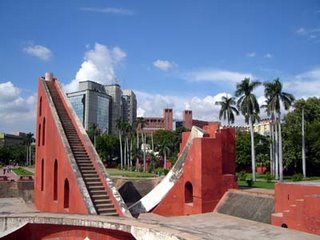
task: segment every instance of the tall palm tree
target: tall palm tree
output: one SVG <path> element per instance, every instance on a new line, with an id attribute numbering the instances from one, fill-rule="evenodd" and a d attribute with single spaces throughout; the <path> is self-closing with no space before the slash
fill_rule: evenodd
<path id="1" fill-rule="evenodd" d="M 123 152 L 122 143 L 123 127 L 123 120 L 120 118 L 116 120 L 116 126 L 118 130 L 119 141 L 120 151 L 120 164 L 122 170 L 123 168 Z"/>
<path id="2" fill-rule="evenodd" d="M 277 127 L 275 123 L 275 119 L 274 110 L 273 112 L 269 103 L 270 101 L 269 97 L 266 97 L 265 104 L 261 106 L 261 108 L 265 108 L 267 114 L 270 118 L 269 126 L 270 128 L 270 164 L 271 174 L 275 176 L 275 179 L 279 179 L 278 175 L 279 171 L 278 169 L 279 165 L 278 153 L 278 143 L 277 145 L 278 140 L 276 132 L 277 132 Z"/>
<path id="3" fill-rule="evenodd" d="M 33 135 L 34 137 L 34 134 L 30 132 L 26 134 L 24 138 L 24 141 L 27 148 L 26 157 L 26 165 L 31 165 L 32 163 L 32 149 L 31 145 L 34 140 Z"/>
<path id="4" fill-rule="evenodd" d="M 170 154 L 170 144 L 168 140 L 166 139 L 162 141 L 159 147 L 159 153 L 160 151 L 163 155 L 164 163 L 162 164 L 164 164 L 163 168 L 166 169 L 167 155 L 168 154 Z"/>
<path id="5" fill-rule="evenodd" d="M 137 126 L 140 131 L 141 131 L 141 135 L 143 144 L 143 159 L 144 165 L 143 167 L 145 173 L 146 170 L 146 151 L 145 147 L 146 143 L 146 136 L 144 134 L 143 130 L 146 123 L 146 121 L 143 117 L 139 117 L 138 119 L 137 117 L 137 124 L 138 122 Z"/>
<path id="6" fill-rule="evenodd" d="M 237 101 L 237 106 L 241 113 L 245 118 L 245 122 L 249 125 L 250 129 L 251 141 L 251 149 L 252 171 L 252 180 L 255 181 L 256 179 L 255 171 L 256 167 L 255 154 L 254 137 L 253 124 L 256 120 L 259 120 L 259 116 L 260 108 L 255 95 L 253 94 L 253 90 L 261 84 L 259 81 L 251 81 L 250 78 L 246 78 L 236 85 L 236 89 L 235 96 L 239 97 Z"/>
<path id="7" fill-rule="evenodd" d="M 295 99 L 293 95 L 289 93 L 285 92 L 282 91 L 282 84 L 279 79 L 278 77 L 277 79 L 267 82 L 264 83 L 265 89 L 265 97 L 267 98 L 269 107 L 276 117 L 276 122 L 278 133 L 277 131 L 276 139 L 278 139 L 278 145 L 276 148 L 278 147 L 279 151 L 278 150 L 279 157 L 278 155 L 279 161 L 279 175 L 280 181 L 283 181 L 283 168 L 282 149 L 282 145 L 281 122 L 281 102 L 284 107 L 287 111 L 291 106 Z"/>
<path id="8" fill-rule="evenodd" d="M 236 104 L 235 99 L 236 98 L 232 97 L 222 96 L 221 101 L 219 101 L 215 102 L 215 105 L 219 105 L 221 106 L 219 114 L 219 119 L 221 120 L 223 116 L 223 119 L 228 121 L 228 125 L 233 124 L 235 119 L 235 114 L 238 115 L 239 115 L 239 111 L 237 109 L 234 105 Z"/>

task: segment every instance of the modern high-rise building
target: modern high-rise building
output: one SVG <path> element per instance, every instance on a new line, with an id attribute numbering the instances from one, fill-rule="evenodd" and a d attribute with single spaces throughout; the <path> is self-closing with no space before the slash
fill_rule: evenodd
<path id="1" fill-rule="evenodd" d="M 124 118 L 131 124 L 136 120 L 137 116 L 137 102 L 135 93 L 131 90 L 123 90 L 123 98 L 125 102 L 125 104 L 123 110 Z"/>
<path id="2" fill-rule="evenodd" d="M 79 91 L 68 93 L 66 93 L 76 113 L 83 125 L 87 131 L 94 123 L 102 133 L 114 134 L 113 135 L 117 134 L 118 130 L 116 126 L 116 121 L 119 119 L 126 119 L 131 123 L 135 120 L 134 118 L 131 122 L 128 118 L 124 113 L 123 109 L 131 109 L 135 117 L 136 115 L 137 108 L 135 103 L 135 108 L 131 108 L 131 98 L 129 104 L 127 101 L 127 96 L 123 94 L 121 89 L 118 84 L 108 85 L 102 85 L 98 83 L 91 81 L 83 81 L 79 83 Z M 135 99 L 135 94 L 131 91 L 134 96 Z M 136 104 L 136 98 L 135 101 Z"/>

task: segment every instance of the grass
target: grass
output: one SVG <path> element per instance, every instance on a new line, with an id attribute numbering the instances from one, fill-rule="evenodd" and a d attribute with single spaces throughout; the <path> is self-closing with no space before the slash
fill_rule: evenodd
<path id="1" fill-rule="evenodd" d="M 274 181 L 274 180 L 270 182 L 267 182 L 265 174 L 256 174 L 256 182 L 250 187 L 255 188 L 274 189 L 275 182 Z M 305 179 L 303 179 L 303 181 L 320 180 L 320 177 L 318 176 L 311 176 L 313 177 L 308 177 Z M 248 185 L 246 181 L 244 181 L 238 180 L 239 187 L 248 187 Z M 293 177 L 291 176 L 284 176 L 284 182 L 291 182 L 293 181 Z M 246 174 L 246 179 L 247 179 L 251 178 L 251 174 L 249 173 Z"/>
<path id="2" fill-rule="evenodd" d="M 157 176 L 153 173 L 138 172 L 134 171 L 122 170 L 115 168 L 107 168 L 107 172 L 112 176 L 116 176 L 131 177 L 141 177 L 139 178 L 148 177 L 153 177 Z"/>
<path id="3" fill-rule="evenodd" d="M 253 183 L 254 184 L 250 187 L 255 188 L 272 189 L 274 189 L 274 184 L 276 183 L 272 182 L 260 181 L 257 179 L 257 181 Z M 244 187 L 242 188 L 248 187 L 248 185 L 246 181 L 238 181 L 239 187 Z"/>
<path id="4" fill-rule="evenodd" d="M 33 176 L 33 173 L 23 168 L 19 167 L 20 168 L 13 168 L 12 170 L 16 175 L 21 176 Z"/>

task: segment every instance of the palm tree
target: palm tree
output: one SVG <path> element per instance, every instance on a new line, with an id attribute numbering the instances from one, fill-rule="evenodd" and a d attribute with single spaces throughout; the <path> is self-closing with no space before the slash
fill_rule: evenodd
<path id="1" fill-rule="evenodd" d="M 123 120 L 120 118 L 116 120 L 116 126 L 118 129 L 119 142 L 120 150 L 120 161 L 121 169 L 123 169 L 123 153 L 122 142 L 123 126 Z"/>
<path id="2" fill-rule="evenodd" d="M 274 113 L 271 108 L 270 103 L 269 105 L 270 100 L 268 97 L 265 101 L 265 104 L 261 106 L 261 108 L 265 108 L 266 110 L 267 115 L 269 116 L 271 121 L 270 122 L 269 124 L 270 128 L 270 164 L 271 174 L 275 176 L 275 179 L 279 180 L 278 173 L 279 173 L 278 169 L 279 165 L 278 156 L 278 143 L 277 145 L 278 140 L 276 136 L 277 136 L 276 131 L 277 133 L 277 128 L 275 124 L 275 118 Z"/>
<path id="3" fill-rule="evenodd" d="M 241 113 L 245 118 L 245 122 L 249 125 L 250 129 L 251 141 L 251 149 L 252 171 L 252 180 L 255 181 L 256 179 L 255 173 L 256 165 L 255 156 L 254 137 L 253 124 L 257 119 L 259 122 L 259 115 L 260 109 L 256 97 L 252 92 L 257 87 L 261 84 L 259 81 L 251 81 L 250 78 L 246 78 L 236 85 L 236 89 L 235 96 L 239 97 L 237 101 L 237 106 Z"/>
<path id="4" fill-rule="evenodd" d="M 24 142 L 25 142 L 27 148 L 26 157 L 26 165 L 31 165 L 32 159 L 32 149 L 31 145 L 34 140 L 33 135 L 34 137 L 34 134 L 30 132 L 26 134 L 24 138 Z"/>
<path id="5" fill-rule="evenodd" d="M 163 155 L 164 159 L 164 164 L 163 168 L 166 169 L 167 154 L 171 153 L 170 152 L 170 145 L 167 139 L 166 139 L 162 141 L 159 147 L 159 153 L 160 151 Z"/>
<path id="6" fill-rule="evenodd" d="M 137 130 L 138 128 L 141 132 L 142 139 L 143 145 L 143 158 L 144 165 L 143 167 L 145 173 L 146 170 L 146 151 L 145 146 L 146 142 L 145 139 L 146 141 L 146 136 L 144 136 L 144 134 L 143 130 L 146 123 L 145 119 L 143 117 L 139 117 L 138 119 L 137 117 Z M 139 142 L 138 139 L 137 141 Z M 138 143 L 137 144 L 138 146 Z"/>
<path id="7" fill-rule="evenodd" d="M 291 106 L 295 99 L 293 95 L 289 93 L 285 92 L 282 91 L 282 84 L 279 79 L 280 78 L 275 79 L 275 80 L 267 82 L 264 83 L 265 89 L 265 97 L 267 98 L 270 111 L 274 112 L 278 133 L 276 130 L 276 139 L 278 139 L 278 146 L 275 147 L 279 149 L 278 154 L 280 155 L 278 156 L 279 160 L 279 175 L 280 181 L 283 181 L 283 168 L 282 149 L 282 145 L 281 122 L 281 102 L 286 110 L 288 110 Z"/>
<path id="8" fill-rule="evenodd" d="M 221 120 L 223 116 L 223 119 L 228 121 L 228 125 L 233 124 L 235 119 L 235 114 L 238 115 L 239 115 L 239 111 L 237 109 L 234 105 L 236 104 L 235 99 L 236 98 L 232 97 L 223 96 L 220 101 L 215 102 L 215 105 L 220 105 L 221 107 L 219 114 L 219 119 Z"/>

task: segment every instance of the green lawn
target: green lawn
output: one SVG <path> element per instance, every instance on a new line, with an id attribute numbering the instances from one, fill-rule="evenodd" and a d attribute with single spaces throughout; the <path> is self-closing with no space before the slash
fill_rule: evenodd
<path id="1" fill-rule="evenodd" d="M 259 188 L 270 189 L 274 189 L 274 184 L 276 183 L 272 182 L 269 182 L 269 183 L 265 181 L 260 181 L 258 180 L 250 187 L 255 188 Z M 246 181 L 238 181 L 239 187 L 248 187 L 248 185 Z"/>
<path id="2" fill-rule="evenodd" d="M 255 188 L 261 188 L 270 189 L 274 189 L 274 185 L 275 183 L 273 179 L 271 182 L 267 182 L 266 175 L 264 174 L 256 174 L 256 182 L 250 187 Z M 314 176 L 312 177 L 308 177 L 305 179 L 303 179 L 303 181 L 320 180 L 320 177 L 318 176 Z M 248 185 L 246 181 L 244 181 L 238 180 L 239 187 L 248 187 Z M 293 176 L 284 176 L 284 182 L 292 182 L 293 180 Z M 246 179 L 247 179 L 251 178 L 251 174 L 249 173 L 246 174 Z"/>
<path id="3" fill-rule="evenodd" d="M 13 168 L 12 170 L 16 175 L 21 176 L 33 176 L 33 173 L 23 168 L 19 167 L 20 168 Z"/>
<path id="4" fill-rule="evenodd" d="M 116 176 L 131 177 L 155 177 L 156 175 L 152 173 L 137 172 L 135 171 L 122 170 L 115 168 L 106 168 L 107 172 L 112 176 Z"/>

